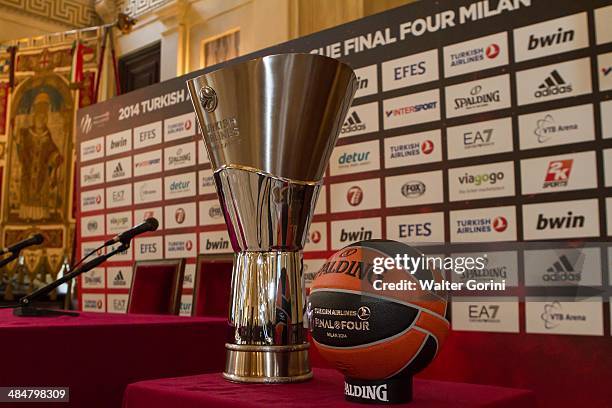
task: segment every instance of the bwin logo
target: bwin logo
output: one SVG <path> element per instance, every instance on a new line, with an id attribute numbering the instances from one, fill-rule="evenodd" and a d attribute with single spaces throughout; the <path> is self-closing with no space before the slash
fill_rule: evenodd
<path id="1" fill-rule="evenodd" d="M 92 117 L 88 114 L 85 115 L 85 116 L 81 118 L 80 125 L 81 132 L 84 134 L 88 134 L 91 130 L 93 126 L 93 122 Z"/>
<path id="2" fill-rule="evenodd" d="M 389 402 L 388 397 L 387 384 L 377 385 L 355 385 L 349 384 L 345 382 L 345 395 L 353 397 L 358 398 L 368 399 L 374 401 Z"/>
<path id="3" fill-rule="evenodd" d="M 353 111 L 347 118 L 343 125 L 342 130 L 341 128 L 341 133 L 347 133 L 364 130 L 366 129 L 366 125 L 362 121 L 358 115 L 356 111 Z"/>

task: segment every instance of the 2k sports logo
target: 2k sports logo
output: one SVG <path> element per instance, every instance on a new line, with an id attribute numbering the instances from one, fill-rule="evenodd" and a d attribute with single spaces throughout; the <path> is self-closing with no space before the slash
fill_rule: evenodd
<path id="1" fill-rule="evenodd" d="M 573 159 L 563 160 L 551 161 L 548 166 L 543 185 L 543 188 L 547 188 L 562 187 L 567 186 L 571 172 L 573 163 Z"/>

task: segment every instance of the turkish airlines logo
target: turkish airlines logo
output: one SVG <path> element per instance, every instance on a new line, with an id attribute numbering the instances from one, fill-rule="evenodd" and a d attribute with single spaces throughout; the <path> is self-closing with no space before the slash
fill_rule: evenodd
<path id="1" fill-rule="evenodd" d="M 545 177 L 545 180 L 543 184 L 543 188 L 565 187 L 568 183 L 572 168 L 573 163 L 573 159 L 568 159 L 566 160 L 561 160 L 551 161 L 548 166 Z"/>
<path id="2" fill-rule="evenodd" d="M 310 234 L 310 242 L 313 242 L 311 243 L 316 244 L 320 242 L 321 240 L 321 233 L 318 231 L 312 231 Z"/>
<path id="3" fill-rule="evenodd" d="M 421 143 L 421 152 L 426 155 L 427 155 L 433 152 L 434 148 L 434 143 L 430 140 L 425 140 L 425 141 Z"/>
<path id="4" fill-rule="evenodd" d="M 363 200 L 363 192 L 361 188 L 357 186 L 352 186 L 347 192 L 346 199 L 347 197 L 347 202 L 352 206 L 358 206 Z"/>
<path id="5" fill-rule="evenodd" d="M 494 59 L 495 58 L 499 55 L 500 51 L 500 49 L 499 45 L 495 44 L 491 44 L 486 48 L 485 53 L 486 57 L 490 59 Z"/>
<path id="6" fill-rule="evenodd" d="M 492 224 L 493 230 L 497 232 L 504 232 L 508 227 L 508 223 L 505 217 L 501 216 L 498 216 L 493 219 Z"/>

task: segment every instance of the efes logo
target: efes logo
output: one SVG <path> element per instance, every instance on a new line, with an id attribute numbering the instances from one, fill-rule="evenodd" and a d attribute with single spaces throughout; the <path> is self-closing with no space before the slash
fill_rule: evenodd
<path id="1" fill-rule="evenodd" d="M 501 99 L 499 90 L 495 90 L 488 92 L 482 92 L 483 88 L 481 85 L 477 85 L 470 89 L 470 95 L 465 97 L 459 97 L 454 99 L 454 110 L 463 110 L 480 109 L 488 106 L 494 103 L 499 103 Z"/>
<path id="2" fill-rule="evenodd" d="M 414 198 L 422 196 L 426 191 L 426 186 L 423 182 L 419 181 L 409 181 L 401 187 L 401 192 L 404 197 L 409 198 Z"/>
<path id="3" fill-rule="evenodd" d="M 348 189 L 346 196 L 347 200 L 347 202 L 352 206 L 357 206 L 362 203 L 363 199 L 364 196 L 363 191 L 359 186 L 353 186 Z"/>
<path id="4" fill-rule="evenodd" d="M 351 133 L 366 130 L 366 126 L 362 121 L 356 111 L 353 111 L 346 119 L 341 130 L 341 133 Z"/>
<path id="5" fill-rule="evenodd" d="M 568 185 L 569 179 L 571 172 L 573 163 L 573 159 L 568 159 L 566 160 L 560 160 L 550 161 L 546 172 L 545 179 L 543 184 L 543 188 L 564 187 Z"/>
<path id="6" fill-rule="evenodd" d="M 404 224 L 398 224 L 399 232 L 399 238 L 405 239 L 409 238 L 422 237 L 427 237 L 431 235 L 432 231 L 431 226 L 431 222 L 424 222 L 426 223 Z"/>
<path id="7" fill-rule="evenodd" d="M 546 97 L 566 93 L 571 93 L 573 89 L 572 90 L 572 85 L 567 83 L 556 69 L 553 69 L 550 73 L 538 87 L 534 94 L 535 97 L 538 98 Z"/>

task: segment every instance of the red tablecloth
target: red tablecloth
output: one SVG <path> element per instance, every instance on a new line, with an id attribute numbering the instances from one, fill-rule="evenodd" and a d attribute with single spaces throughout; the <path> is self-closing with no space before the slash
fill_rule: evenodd
<path id="1" fill-rule="evenodd" d="M 128 385 L 126 389 L 123 408 L 166 408 L 170 407 L 191 408 L 213 407 L 220 408 L 290 407 L 294 408 L 307 407 L 363 407 L 368 405 L 345 402 L 343 394 L 343 378 L 337 371 L 329 369 L 314 369 L 314 379 L 308 382 L 297 384 L 267 385 L 251 385 L 230 383 L 224 380 L 220 373 L 215 373 L 186 377 L 144 381 Z M 474 408 L 478 407 L 497 408 L 526 408 L 535 407 L 534 393 L 526 390 L 468 384 L 414 379 L 413 402 L 396 406 L 415 408 Z"/>
<path id="2" fill-rule="evenodd" d="M 0 386 L 70 386 L 70 404 L 18 404 L 19 408 L 47 406 L 89 408 L 107 408 L 120 407 L 124 390 L 127 384 L 140 380 L 197 374 L 223 370 L 225 356 L 224 345 L 229 330 L 225 318 L 189 318 L 172 316 L 132 315 L 84 313 L 77 317 L 25 318 L 14 317 L 11 310 L 2 309 L 0 315 Z"/>

